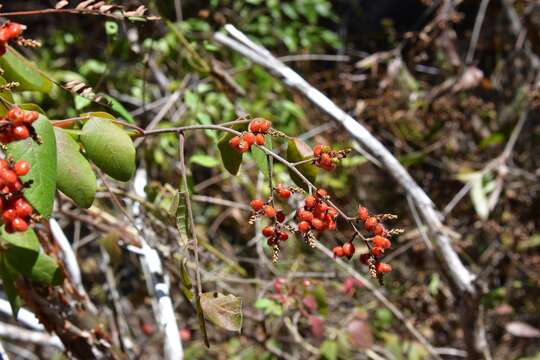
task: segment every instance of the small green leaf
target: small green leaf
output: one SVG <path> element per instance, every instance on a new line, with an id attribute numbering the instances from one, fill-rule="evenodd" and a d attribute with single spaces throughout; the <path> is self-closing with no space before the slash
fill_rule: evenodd
<path id="1" fill-rule="evenodd" d="M 25 103 L 17 105 L 21 108 L 21 109 L 29 111 L 34 111 L 39 113 L 43 115 L 46 115 L 45 111 L 38 105 L 33 103 Z"/>
<path id="2" fill-rule="evenodd" d="M 93 161 L 100 169 L 113 178 L 120 181 L 129 181 L 135 173 L 136 166 L 135 161 L 135 148 L 131 139 L 125 131 L 106 118 L 91 117 L 84 125 L 80 139 L 85 148 L 87 157 Z"/>
<path id="3" fill-rule="evenodd" d="M 20 306 L 20 299 L 17 293 L 15 286 L 15 277 L 12 269 L 8 265 L 4 256 L 0 256 L 0 276 L 2 280 L 4 291 L 6 294 L 12 310 L 13 315 L 16 319 Z"/>
<path id="4" fill-rule="evenodd" d="M 32 181 L 31 186 L 24 191 L 25 198 L 29 201 L 36 211 L 46 218 L 50 216 L 52 211 L 56 186 L 56 169 L 57 165 L 55 136 L 53 128 L 49 120 L 41 114 L 39 118 L 33 125 L 42 142 L 38 144 L 30 138 L 20 141 L 14 142 L 8 145 L 7 153 L 12 156 L 17 161 L 23 159 L 31 163 L 30 172 L 21 178 L 24 182 Z"/>
<path id="5" fill-rule="evenodd" d="M 218 142 L 218 146 L 223 164 L 227 171 L 233 175 L 237 175 L 239 169 L 242 162 L 242 156 L 244 155 L 238 152 L 229 145 L 229 142 L 235 135 L 231 133 L 225 133 Z M 247 125 L 237 125 L 232 127 L 234 130 L 241 131 L 247 129 Z"/>
<path id="6" fill-rule="evenodd" d="M 180 190 L 177 194 L 177 200 L 178 198 L 177 205 L 175 215 L 176 225 L 180 235 L 181 243 L 184 247 L 188 242 L 188 233 L 187 231 L 188 227 L 188 223 L 186 203 L 186 192 Z"/>
<path id="7" fill-rule="evenodd" d="M 192 287 L 192 283 L 191 278 L 189 272 L 187 268 L 187 260 L 182 258 L 180 266 L 181 276 L 181 289 L 185 297 L 190 301 L 192 301 L 194 296 L 193 294 Z"/>
<path id="8" fill-rule="evenodd" d="M 39 91 L 43 93 L 49 93 L 53 86 L 53 82 L 29 60 L 12 48 L 8 46 L 7 51 L 4 55 L 0 57 L 0 66 L 4 71 L 4 78 L 8 81 L 16 81 L 20 83 L 20 86 L 16 89 L 19 91 Z"/>
<path id="9" fill-rule="evenodd" d="M 255 308 L 259 309 L 264 311 L 265 315 L 272 315 L 278 317 L 282 316 L 283 314 L 283 308 L 281 304 L 274 300 L 273 300 L 266 298 L 262 298 L 257 300 L 255 304 Z"/>
<path id="10" fill-rule="evenodd" d="M 267 155 L 261 150 L 255 146 L 253 146 L 251 150 L 254 160 L 259 170 L 266 176 L 269 174 L 268 163 Z M 265 136 L 265 147 L 271 150 L 272 148 L 272 141 L 270 136 Z"/>
<path id="11" fill-rule="evenodd" d="M 63 129 L 55 128 L 57 152 L 57 172 L 56 176 L 58 189 L 74 201 L 79 206 L 85 208 L 89 208 L 92 204 L 94 200 L 96 191 L 96 177 L 89 162 L 80 152 L 80 145 L 67 133 Z"/>
<path id="12" fill-rule="evenodd" d="M 135 119 L 133 117 L 125 107 L 117 100 L 113 97 L 109 95 L 105 95 L 104 97 L 110 102 L 111 109 L 113 110 L 125 120 L 130 123 L 135 123 Z"/>
<path id="13" fill-rule="evenodd" d="M 201 302 L 201 298 L 198 293 L 196 293 L 195 300 L 195 306 L 197 318 L 199 323 L 199 327 L 205 344 L 208 349 L 210 346 L 206 326 L 206 322 Z"/>
<path id="14" fill-rule="evenodd" d="M 29 276 L 31 280 L 42 283 L 46 285 L 60 285 L 63 280 L 63 274 L 61 270 L 55 260 L 46 254 L 40 253 L 35 263 Z"/>
<path id="15" fill-rule="evenodd" d="M 338 343 L 335 341 L 330 340 L 326 340 L 321 344 L 320 348 L 321 358 L 327 360 L 337 360 L 338 358 Z"/>
<path id="16" fill-rule="evenodd" d="M 39 240 L 33 229 L 29 228 L 27 231 L 23 232 L 7 233 L 2 229 L 0 236 L 0 238 L 11 246 L 13 246 L 28 249 L 36 252 L 40 252 L 40 245 Z"/>
<path id="17" fill-rule="evenodd" d="M 313 156 L 312 149 L 304 142 L 298 138 L 293 138 L 288 141 L 287 154 L 287 160 L 292 163 L 302 161 Z M 296 167 L 299 172 L 306 177 L 309 181 L 313 183 L 317 177 L 318 169 L 317 167 L 310 163 L 306 163 Z M 295 184 L 307 191 L 309 189 L 308 185 L 304 183 L 300 177 L 289 169 L 289 173 L 291 177 Z"/>
<path id="18" fill-rule="evenodd" d="M 230 331 L 235 331 L 240 332 L 243 318 L 242 309 L 242 299 L 231 294 L 227 295 L 216 292 L 208 292 L 201 294 L 201 305 L 205 315 L 216 325 Z"/>
<path id="19" fill-rule="evenodd" d="M 208 168 L 212 168 L 217 166 L 220 164 L 219 160 L 209 155 L 201 154 L 196 154 L 192 156 L 191 156 L 189 160 L 190 165 L 191 164 L 195 164 Z"/>

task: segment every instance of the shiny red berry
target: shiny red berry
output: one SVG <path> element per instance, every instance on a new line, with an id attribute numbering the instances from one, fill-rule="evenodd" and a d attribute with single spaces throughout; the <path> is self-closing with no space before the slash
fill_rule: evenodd
<path id="1" fill-rule="evenodd" d="M 352 257 L 355 251 L 355 249 L 354 245 L 350 242 L 346 243 L 342 246 L 344 255 L 350 258 Z"/>
<path id="2" fill-rule="evenodd" d="M 247 132 L 249 133 L 244 133 L 242 138 L 249 146 L 253 145 L 255 142 L 255 135 L 252 133 Z"/>
<path id="3" fill-rule="evenodd" d="M 288 238 L 288 234 L 285 232 L 280 232 L 279 235 L 279 239 L 282 241 L 286 241 Z"/>
<path id="4" fill-rule="evenodd" d="M 334 256 L 339 257 L 343 257 L 345 254 L 342 246 L 335 246 L 332 251 L 333 251 Z"/>
<path id="5" fill-rule="evenodd" d="M 383 249 L 387 249 L 391 247 L 391 243 L 390 240 L 379 235 L 377 235 L 373 238 L 372 243 L 373 241 L 373 246 L 382 248 Z"/>
<path id="6" fill-rule="evenodd" d="M 24 160 L 20 160 L 15 164 L 13 169 L 17 176 L 22 176 L 27 175 L 30 169 L 30 164 L 28 161 Z"/>
<path id="7" fill-rule="evenodd" d="M 5 224 L 10 223 L 17 217 L 16 211 L 15 210 L 10 208 L 10 209 L 5 210 L 2 214 L 2 217 L 3 221 Z"/>
<path id="8" fill-rule="evenodd" d="M 316 202 L 316 201 L 315 197 L 311 196 L 307 196 L 305 199 L 305 208 L 307 209 L 311 209 L 315 206 Z"/>
<path id="9" fill-rule="evenodd" d="M 371 252 L 374 256 L 379 257 L 383 255 L 384 253 L 384 249 L 380 247 L 373 247 L 371 250 Z"/>
<path id="10" fill-rule="evenodd" d="M 249 128 L 248 126 L 249 131 L 254 132 L 252 133 L 257 133 L 260 131 L 260 127 L 261 123 L 259 120 L 255 119 L 249 123 Z"/>
<path id="11" fill-rule="evenodd" d="M 15 211 L 18 217 L 24 219 L 31 215 L 33 211 L 33 209 L 31 205 L 25 200 L 22 198 L 20 198 L 16 200 L 15 205 Z"/>
<path id="12" fill-rule="evenodd" d="M 274 218 L 276 215 L 276 211 L 273 206 L 269 205 L 267 205 L 264 207 L 264 211 L 265 215 L 266 216 L 270 218 Z"/>
<path id="13" fill-rule="evenodd" d="M 265 226 L 267 227 L 263 228 L 262 233 L 265 237 L 269 237 L 274 235 L 275 232 L 274 227 L 270 226 Z"/>
<path id="14" fill-rule="evenodd" d="M 375 268 L 376 266 L 376 271 L 379 273 L 388 273 L 392 271 L 392 267 L 389 264 L 382 262 L 378 263 L 376 263 Z"/>
<path id="15" fill-rule="evenodd" d="M 298 224 L 298 231 L 302 233 L 307 233 L 311 228 L 311 227 L 310 223 L 306 222 L 307 221 L 303 221 Z"/>
<path id="16" fill-rule="evenodd" d="M 19 125 L 21 126 L 17 126 L 13 127 L 12 132 L 13 137 L 17 140 L 22 140 L 27 139 L 30 134 L 28 128 L 24 125 Z"/>
<path id="17" fill-rule="evenodd" d="M 253 210 L 258 211 L 262 209 L 264 205 L 264 202 L 262 200 L 258 199 L 255 199 L 250 202 L 250 206 L 251 206 Z"/>
<path id="18" fill-rule="evenodd" d="M 317 144 L 313 149 L 313 152 L 314 156 L 319 157 L 322 153 L 322 146 L 321 144 Z"/>
<path id="19" fill-rule="evenodd" d="M 319 231 L 323 231 L 326 229 L 326 225 L 322 220 L 318 219 L 313 219 L 311 223 L 312 227 Z"/>
<path id="20" fill-rule="evenodd" d="M 240 141 L 239 145 L 238 145 L 237 149 L 240 153 L 244 153 L 250 150 L 250 146 L 247 142 L 243 141 Z"/>
<path id="21" fill-rule="evenodd" d="M 369 216 L 369 212 L 368 212 L 367 208 L 363 207 L 359 207 L 358 210 L 358 219 L 364 221 L 366 221 L 367 220 Z"/>
<path id="22" fill-rule="evenodd" d="M 39 114 L 38 113 L 34 111 L 31 111 L 24 114 L 23 122 L 28 125 L 30 125 L 39 118 Z"/>
<path id="23" fill-rule="evenodd" d="M 364 229 L 365 227 L 366 231 L 373 232 L 375 229 L 378 223 L 378 221 L 377 219 L 373 217 L 369 217 L 365 222 L 364 225 Z"/>
<path id="24" fill-rule="evenodd" d="M 255 138 L 255 142 L 256 144 L 261 146 L 265 144 L 265 139 L 264 135 L 260 134 L 257 134 Z"/>
<path id="25" fill-rule="evenodd" d="M 239 145 L 241 140 L 239 136 L 233 136 L 229 141 L 229 145 L 233 148 L 237 149 Z"/>
<path id="26" fill-rule="evenodd" d="M 314 218 L 313 213 L 309 211 L 302 211 L 299 216 L 299 219 L 306 222 L 311 222 Z"/>
<path id="27" fill-rule="evenodd" d="M 260 124 L 260 128 L 259 129 L 260 133 L 267 133 L 267 131 L 271 128 L 272 124 L 271 122 L 265 119 L 263 119 Z"/>
<path id="28" fill-rule="evenodd" d="M 16 173 L 14 171 L 6 169 L 4 169 L 0 171 L 0 177 L 3 182 L 8 185 L 8 186 L 16 183 L 18 179 L 18 177 Z"/>
<path id="29" fill-rule="evenodd" d="M 28 228 L 28 223 L 24 220 L 20 218 L 16 217 L 11 223 L 11 225 L 15 231 L 19 232 L 23 232 L 27 230 Z"/>

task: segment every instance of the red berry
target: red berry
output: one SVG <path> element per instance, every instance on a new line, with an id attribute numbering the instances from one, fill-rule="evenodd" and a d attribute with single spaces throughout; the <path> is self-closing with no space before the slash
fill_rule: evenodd
<path id="1" fill-rule="evenodd" d="M 363 253 L 365 254 L 361 254 L 359 258 L 360 262 L 367 265 L 368 263 L 369 258 L 370 260 L 371 255 L 368 253 Z"/>
<path id="2" fill-rule="evenodd" d="M 323 202 L 319 202 L 316 207 L 316 211 L 323 213 L 328 209 L 328 205 L 327 204 Z"/>
<path id="3" fill-rule="evenodd" d="M 342 246 L 335 246 L 332 251 L 333 251 L 334 256 L 339 257 L 343 257 L 345 254 Z"/>
<path id="4" fill-rule="evenodd" d="M 14 171 L 6 169 L 4 169 L 0 171 L 0 177 L 8 186 L 16 183 L 18 179 L 18 177 Z"/>
<path id="5" fill-rule="evenodd" d="M 310 223 L 306 222 L 307 221 L 303 221 L 298 224 L 298 231 L 302 233 L 307 233 L 311 228 L 311 227 Z"/>
<path id="6" fill-rule="evenodd" d="M 9 168 L 9 164 L 7 160 L 2 159 L 1 161 L 0 159 L 0 170 L 4 169 L 8 169 Z"/>
<path id="7" fill-rule="evenodd" d="M 328 230 L 333 231 L 336 229 L 337 225 L 335 221 L 331 221 L 329 222 L 328 223 Z"/>
<path id="8" fill-rule="evenodd" d="M 15 211 L 18 217 L 24 219 L 31 215 L 33 211 L 33 209 L 31 205 L 25 200 L 22 198 L 20 198 L 15 201 Z"/>
<path id="9" fill-rule="evenodd" d="M 287 189 L 284 189 L 280 190 L 278 194 L 279 194 L 280 197 L 286 199 L 290 197 L 291 195 L 291 191 Z"/>
<path id="10" fill-rule="evenodd" d="M 255 142 L 255 135 L 252 133 L 247 132 L 249 133 L 243 133 L 243 140 L 250 146 L 254 144 Z"/>
<path id="11" fill-rule="evenodd" d="M 10 33 L 7 27 L 6 26 L 2 26 L 0 29 L 0 42 L 3 46 L 5 50 L 6 41 L 10 40 Z"/>
<path id="12" fill-rule="evenodd" d="M 305 199 L 305 208 L 307 209 L 311 209 L 315 206 L 316 202 L 316 201 L 315 197 L 311 196 L 307 196 Z"/>
<path id="13" fill-rule="evenodd" d="M 39 114 L 38 113 L 34 111 L 31 111 L 26 113 L 25 112 L 23 122 L 28 125 L 30 125 L 39 118 Z"/>
<path id="14" fill-rule="evenodd" d="M 385 226 L 380 223 L 378 223 L 375 228 L 373 232 L 376 236 L 377 235 L 383 236 L 386 232 L 385 228 L 383 227 Z"/>
<path id="15" fill-rule="evenodd" d="M 261 146 L 265 144 L 265 139 L 264 135 L 260 134 L 257 134 L 255 138 L 255 140 L 256 144 Z"/>
<path id="16" fill-rule="evenodd" d="M 280 232 L 279 235 L 279 239 L 282 241 L 286 241 L 288 238 L 288 234 L 285 232 Z"/>
<path id="17" fill-rule="evenodd" d="M 327 211 L 327 214 L 333 219 L 337 217 L 338 213 L 336 209 L 332 207 L 329 207 Z"/>
<path id="18" fill-rule="evenodd" d="M 373 238 L 373 244 L 375 247 L 379 247 L 383 249 L 387 249 L 391 247 L 391 243 L 390 240 L 379 235 L 378 235 Z"/>
<path id="19" fill-rule="evenodd" d="M 270 218 L 274 218 L 276 215 L 276 211 L 273 206 L 269 205 L 266 205 L 264 208 L 264 212 L 266 216 Z"/>
<path id="20" fill-rule="evenodd" d="M 320 158 L 320 163 L 323 167 L 327 167 L 332 166 L 332 160 L 329 154 L 325 153 L 323 153 Z"/>
<path id="21" fill-rule="evenodd" d="M 17 216 L 16 211 L 13 209 L 6 209 L 2 214 L 2 218 L 4 223 L 7 224 L 12 222 Z"/>
<path id="22" fill-rule="evenodd" d="M 321 144 L 317 144 L 313 149 L 313 152 L 314 156 L 319 157 L 321 155 L 322 151 L 322 146 Z"/>
<path id="23" fill-rule="evenodd" d="M 28 161 L 24 160 L 19 160 L 14 166 L 14 172 L 15 172 L 17 176 L 22 176 L 27 175 L 30 169 L 30 164 Z"/>
<path id="24" fill-rule="evenodd" d="M 257 133 L 260 131 L 260 127 L 261 123 L 259 120 L 255 119 L 249 123 L 249 128 L 248 126 L 249 131 L 254 132 L 252 133 Z"/>
<path id="25" fill-rule="evenodd" d="M 361 221 L 365 221 L 367 220 L 369 216 L 369 212 L 368 212 L 367 208 L 363 207 L 359 207 L 358 210 L 358 219 L 363 220 Z"/>
<path id="26" fill-rule="evenodd" d="M 0 133 L 0 143 L 5 144 L 3 145 L 8 144 L 13 141 L 13 139 L 11 135 L 11 132 L 6 132 L 4 133 Z"/>
<path id="27" fill-rule="evenodd" d="M 19 125 L 21 126 L 16 126 L 12 129 L 12 133 L 13 137 L 17 140 L 22 140 L 27 139 L 30 134 L 28 128 L 24 125 Z"/>
<path id="28" fill-rule="evenodd" d="M 299 216 L 299 219 L 306 222 L 310 222 L 312 221 L 314 217 L 312 212 L 308 211 L 302 211 Z"/>
<path id="29" fill-rule="evenodd" d="M 241 141 L 237 148 L 237 149 L 240 153 L 244 153 L 250 150 L 250 146 L 247 142 L 243 141 Z"/>
<path id="30" fill-rule="evenodd" d="M 258 211 L 262 209 L 264 205 L 264 202 L 262 200 L 258 199 L 255 199 L 250 202 L 250 206 L 251 206 L 253 210 Z"/>
<path id="31" fill-rule="evenodd" d="M 317 193 L 318 196 L 322 198 L 326 198 L 328 195 L 327 191 L 324 189 L 318 189 L 316 193 Z"/>
<path id="32" fill-rule="evenodd" d="M 326 229 L 326 225 L 322 220 L 318 219 L 313 219 L 311 223 L 311 224 L 315 229 L 319 231 L 323 231 Z"/>
<path id="33" fill-rule="evenodd" d="M 15 183 L 8 185 L 11 192 L 17 192 L 21 190 L 22 190 L 23 185 L 22 185 L 21 181 L 17 180 Z"/>
<path id="34" fill-rule="evenodd" d="M 9 38 L 12 39 L 17 37 L 21 35 L 25 27 L 22 25 L 18 23 L 11 22 L 6 25 L 8 32 Z"/>
<path id="35" fill-rule="evenodd" d="M 24 118 L 24 114 L 22 110 L 18 107 L 12 107 L 8 112 L 6 115 L 7 119 L 11 121 L 12 122 L 14 122 L 20 119 Z"/>
<path id="36" fill-rule="evenodd" d="M 354 245 L 350 242 L 346 243 L 342 246 L 344 255 L 350 258 L 352 257 L 355 251 L 355 249 Z"/>
<path id="37" fill-rule="evenodd" d="M 272 124 L 271 123 L 271 122 L 265 119 L 262 119 L 260 124 L 260 128 L 259 129 L 260 133 L 267 133 L 267 132 L 270 128 Z"/>
<path id="38" fill-rule="evenodd" d="M 379 257 L 383 255 L 384 253 L 384 249 L 380 247 L 373 247 L 371 250 L 371 252 L 374 256 Z"/>
<path id="39" fill-rule="evenodd" d="M 382 262 L 378 263 L 376 263 L 376 271 L 379 273 L 388 273 L 392 271 L 392 267 L 389 264 Z"/>
<path id="40" fill-rule="evenodd" d="M 144 335 L 148 336 L 152 335 L 155 331 L 154 327 L 149 323 L 146 323 L 146 322 L 142 324 L 142 331 L 144 334 Z"/>
<path id="41" fill-rule="evenodd" d="M 377 219 L 373 217 L 369 217 L 366 221 L 365 220 L 364 227 L 367 231 L 372 232 L 374 231 L 378 223 L 378 221 Z"/>
<path id="42" fill-rule="evenodd" d="M 270 226 L 265 226 L 267 227 L 263 228 L 262 233 L 265 237 L 269 237 L 274 235 L 275 232 L 274 227 Z"/>
<path id="43" fill-rule="evenodd" d="M 229 145 L 233 148 L 237 149 L 239 145 L 241 140 L 239 136 L 235 136 L 229 140 Z"/>

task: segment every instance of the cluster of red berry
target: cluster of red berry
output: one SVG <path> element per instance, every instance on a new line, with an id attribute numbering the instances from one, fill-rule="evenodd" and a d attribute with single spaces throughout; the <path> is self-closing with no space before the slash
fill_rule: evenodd
<path id="1" fill-rule="evenodd" d="M 285 215 L 282 210 L 277 210 L 269 203 L 270 201 L 265 202 L 259 199 L 255 199 L 250 202 L 252 208 L 255 212 L 257 214 L 265 216 L 273 220 L 277 221 L 277 223 L 282 223 L 285 219 Z M 270 225 L 263 228 L 262 233 L 267 239 L 268 245 L 271 246 L 277 245 L 281 241 L 286 241 L 289 237 L 287 233 L 281 229 L 279 225 L 272 226 Z M 289 193 L 287 197 L 290 197 L 290 190 Z M 279 185 L 283 186 L 282 184 Z"/>
<path id="2" fill-rule="evenodd" d="M 329 146 L 320 144 L 316 144 L 313 149 L 313 154 L 315 158 L 313 164 L 316 166 L 328 171 L 333 171 L 341 159 L 345 158 L 350 151 L 350 149 L 342 150 L 334 150 Z"/>
<path id="3" fill-rule="evenodd" d="M 32 111 L 26 112 L 14 105 L 8 112 L 4 118 L 0 118 L 0 143 L 7 144 L 13 141 L 23 140 L 27 138 L 31 135 L 33 130 L 31 126 L 33 122 L 37 120 L 39 116 L 38 112 Z"/>
<path id="4" fill-rule="evenodd" d="M 355 252 L 355 248 L 352 242 L 352 241 L 344 244 L 335 246 L 332 250 L 335 257 L 346 257 L 349 259 L 351 259 Z"/>
<path id="5" fill-rule="evenodd" d="M 272 125 L 270 121 L 262 118 L 254 118 L 249 124 L 248 128 L 250 132 L 245 132 L 240 136 L 235 136 L 229 141 L 229 145 L 238 152 L 243 153 L 248 152 L 253 144 L 261 145 L 265 144 L 265 135 L 271 127 Z"/>
<path id="6" fill-rule="evenodd" d="M 20 160 L 15 163 L 11 160 L 0 160 L 0 210 L 5 228 L 6 232 L 10 233 L 17 232 L 22 232 L 26 231 L 33 212 L 33 207 L 22 196 L 21 191 L 24 187 L 23 182 L 18 178 L 27 174 L 30 169 L 30 164 L 25 160 Z"/>
<path id="7" fill-rule="evenodd" d="M 16 38 L 20 36 L 26 27 L 21 24 L 13 22 L 7 22 L 0 27 L 0 56 L 4 55 L 6 51 L 8 41 Z"/>
<path id="8" fill-rule="evenodd" d="M 362 254 L 360 257 L 360 261 L 369 265 L 372 256 L 376 259 L 382 256 L 385 250 L 391 247 L 391 241 L 386 237 L 388 233 L 384 226 L 377 217 L 370 216 L 369 211 L 364 207 L 359 207 L 358 212 L 358 218 L 363 224 L 364 229 L 374 235 L 371 239 L 372 245 L 370 253 Z M 374 265 L 375 269 L 378 274 L 391 272 L 392 268 L 389 264 L 376 260 Z"/>
<path id="9" fill-rule="evenodd" d="M 315 194 L 315 196 L 309 194 L 304 200 L 304 206 L 297 210 L 296 215 L 300 222 L 298 225 L 298 231 L 305 234 L 313 228 L 314 229 L 321 233 L 326 230 L 332 231 L 336 229 L 336 224 L 335 220 L 338 214 L 336 209 L 330 206 L 326 202 L 328 195 L 325 189 L 318 189 Z"/>

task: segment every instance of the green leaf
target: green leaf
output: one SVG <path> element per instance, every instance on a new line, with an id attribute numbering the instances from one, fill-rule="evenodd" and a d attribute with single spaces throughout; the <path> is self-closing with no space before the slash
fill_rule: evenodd
<path id="1" fill-rule="evenodd" d="M 201 305 L 205 315 L 216 325 L 230 331 L 235 331 L 240 332 L 243 318 L 242 311 L 242 299 L 231 294 L 227 295 L 216 292 L 207 292 L 201 294 Z"/>
<path id="2" fill-rule="evenodd" d="M 321 344 L 320 348 L 321 358 L 327 360 L 337 360 L 338 358 L 338 343 L 335 341 L 330 340 L 326 340 Z"/>
<path id="3" fill-rule="evenodd" d="M 518 250 L 521 251 L 540 246 L 540 233 L 537 233 L 532 235 L 529 239 L 519 242 L 518 246 Z"/>
<path id="4" fill-rule="evenodd" d="M 188 223 L 186 203 L 186 198 L 187 194 L 183 191 L 179 191 L 177 194 L 177 199 L 175 216 L 176 224 L 177 228 L 179 232 L 182 245 L 187 245 L 188 241 L 188 235 L 187 231 L 188 227 Z"/>
<path id="5" fill-rule="evenodd" d="M 191 278 L 189 272 L 187 268 L 187 261 L 184 257 L 181 261 L 180 267 L 181 275 L 181 289 L 185 297 L 190 301 L 192 301 L 194 296 L 193 294 L 192 287 L 192 283 Z"/>
<path id="6" fill-rule="evenodd" d="M 259 170 L 266 176 L 269 174 L 268 163 L 267 155 L 260 149 L 255 146 L 253 146 L 251 150 L 254 160 Z M 271 150 L 272 148 L 272 140 L 270 136 L 265 136 L 265 147 Z"/>
<path id="7" fill-rule="evenodd" d="M 9 234 L 3 231 L 1 236 L 2 240 L 8 243 L 8 248 L 5 254 L 5 259 L 11 266 L 11 267 L 24 275 L 28 276 L 29 275 L 36 262 L 40 252 L 40 243 L 33 229 L 31 228 L 24 232 Z"/>
<path id="8" fill-rule="evenodd" d="M 242 160 L 243 155 L 230 147 L 229 142 L 235 135 L 231 133 L 225 133 L 218 142 L 218 146 L 223 164 L 227 171 L 233 175 L 235 175 L 238 173 Z M 235 130 L 240 131 L 247 129 L 247 125 L 243 124 L 244 125 L 238 125 L 231 127 Z"/>
<path id="9" fill-rule="evenodd" d="M 201 302 L 201 298 L 198 293 L 199 292 L 196 292 L 195 301 L 195 306 L 197 318 L 199 323 L 199 327 L 205 344 L 208 349 L 210 346 L 206 326 L 206 322 Z"/>
<path id="10" fill-rule="evenodd" d="M 209 155 L 201 154 L 196 154 L 192 156 L 191 156 L 188 163 L 192 164 L 194 163 L 201 166 L 208 168 L 212 168 L 219 165 L 220 161 L 215 158 Z"/>
<path id="11" fill-rule="evenodd" d="M 0 233 L 0 238 L 11 246 L 23 248 L 31 250 L 35 252 L 40 252 L 40 245 L 39 240 L 33 229 L 29 228 L 27 231 L 23 232 L 7 233 L 3 229 L 1 235 Z"/>
<path id="12" fill-rule="evenodd" d="M 113 97 L 109 95 L 104 95 L 104 96 L 110 103 L 111 109 L 113 110 L 125 120 L 130 123 L 135 123 L 135 119 L 133 117 L 125 107 L 117 100 Z"/>
<path id="13" fill-rule="evenodd" d="M 19 107 L 24 110 L 30 111 L 34 111 L 39 113 L 43 115 L 46 115 L 45 111 L 38 105 L 33 103 L 22 103 L 24 104 L 19 104 Z"/>
<path id="14" fill-rule="evenodd" d="M 131 139 L 125 131 L 106 118 L 91 117 L 84 125 L 80 139 L 85 148 L 87 157 L 93 161 L 100 169 L 113 178 L 120 181 L 129 181 L 135 173 L 136 166 L 135 161 L 135 148 Z"/>
<path id="15" fill-rule="evenodd" d="M 57 166 L 55 137 L 53 127 L 46 117 L 40 115 L 39 119 L 32 124 L 43 143 L 38 144 L 30 138 L 20 141 L 14 142 L 8 145 L 7 153 L 12 156 L 17 161 L 23 159 L 27 161 L 31 164 L 30 172 L 21 178 L 24 182 L 32 180 L 31 186 L 24 192 L 25 198 L 29 201 L 36 211 L 46 218 L 50 217 L 53 208 L 54 196 L 56 188 L 56 168 Z"/>
<path id="16" fill-rule="evenodd" d="M 96 177 L 90 164 L 80 151 L 80 145 L 66 132 L 59 128 L 55 128 L 57 155 L 57 168 L 56 179 L 58 189 L 75 202 L 79 206 L 85 208 L 89 208 L 92 204 L 94 200 L 96 191 Z"/>
<path id="17" fill-rule="evenodd" d="M 60 268 L 54 259 L 49 256 L 45 254 L 41 253 L 38 257 L 28 277 L 34 281 L 42 283 L 46 285 L 60 285 L 63 280 L 63 274 Z"/>
<path id="18" fill-rule="evenodd" d="M 281 304 L 274 300 L 273 300 L 266 298 L 262 298 L 257 300 L 255 304 L 255 308 L 259 309 L 264 311 L 265 315 L 271 315 L 279 317 L 283 315 L 283 308 Z"/>
<path id="19" fill-rule="evenodd" d="M 12 270 L 7 263 L 5 257 L 1 255 L 0 260 L 0 276 L 2 280 L 4 291 L 6 294 L 12 310 L 13 315 L 16 319 L 20 306 L 20 299 L 17 293 L 15 286 L 15 277 Z"/>
<path id="20" fill-rule="evenodd" d="M 16 89 L 19 91 L 39 91 L 43 93 L 49 93 L 53 86 L 53 82 L 40 70 L 36 66 L 36 65 L 12 48 L 8 46 L 7 51 L 0 59 L 0 67 L 5 71 L 3 76 L 8 81 L 16 81 L 20 83 L 20 86 Z"/>
<path id="21" fill-rule="evenodd" d="M 287 160 L 292 163 L 302 161 L 313 156 L 312 149 L 304 142 L 298 138 L 293 138 L 288 141 L 287 154 Z M 317 177 L 318 169 L 316 166 L 310 163 L 306 163 L 296 167 L 309 181 L 313 183 Z M 289 173 L 291 177 L 295 184 L 307 191 L 309 188 L 300 177 L 289 169 Z"/>

